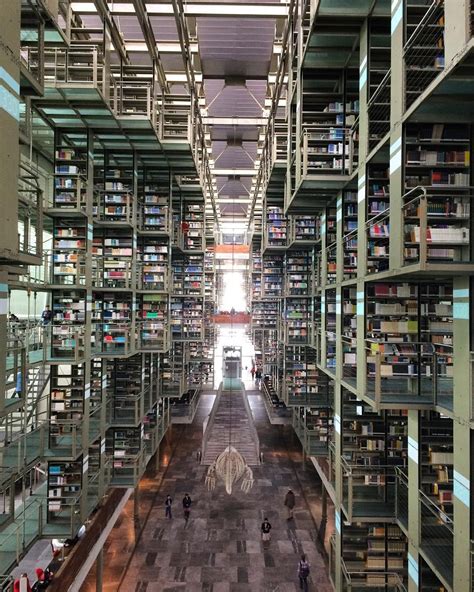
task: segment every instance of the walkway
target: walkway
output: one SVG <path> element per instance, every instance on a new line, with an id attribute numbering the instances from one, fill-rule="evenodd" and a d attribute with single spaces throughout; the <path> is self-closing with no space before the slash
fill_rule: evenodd
<path id="1" fill-rule="evenodd" d="M 204 487 L 205 467 L 197 463 L 195 453 L 200 446 L 203 420 L 209 411 L 213 398 L 203 395 L 193 425 L 176 428 L 172 444 L 178 443 L 167 466 L 157 480 L 148 478 L 142 501 L 151 500 L 151 508 L 144 521 L 145 525 L 134 554 L 130 557 L 133 528 L 124 528 L 122 520 L 109 538 L 106 548 L 104 582 L 104 592 L 198 592 L 270 592 L 275 590 L 289 592 L 298 590 L 296 575 L 298 556 L 303 551 L 307 554 L 312 567 L 310 591 L 331 592 L 326 567 L 317 550 L 315 526 L 301 489 L 300 477 L 304 483 L 316 472 L 310 467 L 299 474 L 295 471 L 294 452 L 288 453 L 282 428 L 269 425 L 261 397 L 250 396 L 264 458 L 264 464 L 254 469 L 255 484 L 248 496 L 240 492 L 228 497 L 221 485 L 211 494 Z M 287 522 L 282 501 L 289 486 L 298 497 L 294 521 Z M 259 530 L 264 516 L 268 517 L 273 527 L 269 550 L 263 550 Z M 193 499 L 190 522 L 186 528 L 182 515 L 181 500 L 187 491 Z M 169 492 L 174 499 L 174 516 L 171 521 L 164 518 L 164 498 Z M 80 592 L 91 592 L 96 589 L 92 573 Z M 117 576 L 126 559 L 130 559 L 121 584 L 117 589 Z"/>
<path id="2" fill-rule="evenodd" d="M 253 467 L 259 465 L 258 442 L 252 423 L 253 419 L 245 404 L 243 389 L 239 380 L 238 386 L 231 390 L 223 390 L 216 401 L 217 406 L 212 424 L 208 427 L 209 437 L 204 452 L 203 465 L 211 465 L 230 443 L 239 451 L 249 466 Z"/>

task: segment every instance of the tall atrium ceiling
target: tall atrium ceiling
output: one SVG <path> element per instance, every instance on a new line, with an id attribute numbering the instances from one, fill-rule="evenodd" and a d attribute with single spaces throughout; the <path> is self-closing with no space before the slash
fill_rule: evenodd
<path id="1" fill-rule="evenodd" d="M 82 22 L 98 38 L 101 34 L 101 9 L 106 6 L 123 41 L 131 66 L 148 67 L 152 66 L 151 38 L 172 94 L 189 94 L 188 79 L 186 75 L 186 51 L 175 14 L 176 8 L 185 15 L 192 64 L 206 136 L 208 153 L 218 214 L 221 220 L 228 218 L 241 222 L 250 212 L 250 205 L 254 197 L 255 181 L 269 110 L 272 85 L 278 62 L 279 43 L 287 13 L 289 0 L 280 2 L 261 0 L 250 2 L 243 0 L 206 1 L 199 0 L 183 3 L 179 0 L 135 0 L 129 1 L 97 0 L 86 2 L 73 2 L 72 7 Z M 262 206 L 258 198 L 253 213 L 258 215 Z M 114 55 L 111 62 L 119 63 L 119 55 Z"/>

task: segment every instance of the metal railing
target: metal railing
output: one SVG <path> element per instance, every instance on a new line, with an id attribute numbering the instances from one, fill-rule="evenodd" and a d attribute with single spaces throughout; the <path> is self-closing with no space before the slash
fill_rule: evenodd
<path id="1" fill-rule="evenodd" d="M 193 138 L 191 97 L 184 95 L 165 95 L 162 99 L 159 122 L 160 136 L 161 140 L 187 140 L 192 144 Z"/>
<path id="2" fill-rule="evenodd" d="M 390 129 L 390 107 L 391 71 L 389 70 L 385 75 L 368 102 L 367 108 L 369 115 L 369 152 L 376 147 L 381 140 L 387 135 Z"/>
<path id="3" fill-rule="evenodd" d="M 156 100 L 153 81 L 147 80 L 140 80 L 134 81 L 129 78 L 121 79 L 116 77 L 112 97 L 112 108 L 116 116 L 121 117 L 136 117 L 145 118 L 149 120 L 155 129 L 157 125 L 158 113 L 158 106 Z"/>
<path id="4" fill-rule="evenodd" d="M 46 48 L 44 54 L 45 62 L 44 67 L 46 84 L 71 83 L 89 85 L 96 87 L 102 87 L 108 79 L 109 75 L 106 68 L 103 49 L 100 45 L 84 44 L 75 44 L 68 47 L 54 47 Z"/>
<path id="5" fill-rule="evenodd" d="M 364 592 L 368 591 L 375 592 L 408 592 L 399 574 L 395 572 L 377 571 L 349 571 L 344 561 L 341 559 L 342 589 L 343 592 Z"/>
<path id="6" fill-rule="evenodd" d="M 146 466 L 146 450 L 144 448 L 135 454 L 131 455 L 117 455 L 111 456 L 112 471 L 111 486 L 120 486 L 131 487 L 137 485 L 145 470 Z"/>
<path id="7" fill-rule="evenodd" d="M 367 273 L 376 273 L 388 269 L 389 265 L 389 250 L 390 244 L 389 240 L 390 234 L 390 210 L 388 208 L 369 219 L 366 224 L 367 246 Z"/>
<path id="8" fill-rule="evenodd" d="M 203 423 L 202 451 L 201 458 L 204 459 L 207 447 L 208 442 L 211 434 L 215 418 L 219 404 L 220 397 L 222 393 L 223 387 L 222 381 L 219 386 L 213 406 L 211 411 L 205 419 Z"/>
<path id="9" fill-rule="evenodd" d="M 341 336 L 343 361 L 342 366 L 342 379 L 353 387 L 357 387 L 357 338 L 343 335 Z"/>
<path id="10" fill-rule="evenodd" d="M 357 229 L 349 232 L 342 237 L 343 261 L 344 261 L 343 276 L 344 280 L 352 279 L 357 277 L 357 255 L 358 233 Z"/>
<path id="11" fill-rule="evenodd" d="M 43 192 L 39 185 L 39 176 L 30 168 L 21 162 L 19 166 L 18 189 L 19 201 L 18 199 L 19 252 L 41 257 L 43 249 L 42 237 L 43 225 Z"/>
<path id="12" fill-rule="evenodd" d="M 438 405 L 448 409 L 452 409 L 453 394 L 453 354 L 452 345 L 436 344 L 413 342 L 382 342 L 367 340 L 366 345 L 367 380 L 366 387 L 366 393 L 376 404 L 393 405 L 397 408 L 401 405 L 420 405 L 425 406 Z M 410 334 L 410 329 L 407 325 L 406 333 Z"/>
<path id="13" fill-rule="evenodd" d="M 342 468 L 343 506 L 349 522 L 361 517 L 374 514 L 386 517 L 395 517 L 395 465 L 359 465 L 351 464 L 343 457 L 341 458 Z"/>
<path id="14" fill-rule="evenodd" d="M 405 86 L 406 92 L 405 99 L 406 109 L 410 106 L 444 68 L 445 64 L 444 39 L 444 0 L 433 0 L 432 4 L 428 7 L 424 15 L 405 44 L 403 49 L 405 66 Z"/>
<path id="15" fill-rule="evenodd" d="M 441 507 L 437 505 L 421 490 L 419 492 L 419 505 L 420 543 L 420 547 L 426 555 L 436 566 L 438 571 L 450 588 L 452 588 L 453 578 L 453 567 L 454 555 L 453 551 L 454 537 L 454 525 L 452 517 L 445 512 Z"/>
<path id="16" fill-rule="evenodd" d="M 351 175 L 354 169 L 354 140 L 352 128 L 344 127 L 325 127 L 309 126 L 304 128 L 301 138 L 301 169 L 299 178 L 316 175 L 333 175 L 344 176 Z"/>
<path id="17" fill-rule="evenodd" d="M 405 467 L 395 467 L 396 475 L 395 502 L 395 516 L 400 525 L 406 530 L 408 529 L 408 506 L 409 502 L 408 497 L 408 486 L 409 488 L 407 468 Z"/>

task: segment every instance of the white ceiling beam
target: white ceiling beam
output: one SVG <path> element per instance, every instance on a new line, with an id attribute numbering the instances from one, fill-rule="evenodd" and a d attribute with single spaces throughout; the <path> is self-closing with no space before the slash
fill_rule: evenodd
<path id="1" fill-rule="evenodd" d="M 215 125 L 238 126 L 262 126 L 267 125 L 269 119 L 265 118 L 254 118 L 232 117 L 217 117 L 203 116 L 203 125 Z"/>
<path id="2" fill-rule="evenodd" d="M 288 15 L 288 5 L 284 3 L 258 4 L 249 2 L 244 4 L 194 3 L 188 3 L 184 5 L 184 12 L 186 17 L 197 17 L 201 16 L 220 17 L 275 18 L 286 18 Z M 146 9 L 149 16 L 165 16 L 174 14 L 172 3 L 160 3 L 158 4 L 146 4 Z M 109 5 L 110 13 L 114 15 L 123 16 L 135 14 L 135 9 L 132 2 L 115 2 Z M 73 11 L 80 14 L 96 14 L 97 12 L 93 2 L 79 2 L 72 1 L 71 6 Z"/>
<path id="3" fill-rule="evenodd" d="M 210 170 L 216 176 L 255 176 L 258 170 L 259 169 L 224 169 L 214 168 Z"/>

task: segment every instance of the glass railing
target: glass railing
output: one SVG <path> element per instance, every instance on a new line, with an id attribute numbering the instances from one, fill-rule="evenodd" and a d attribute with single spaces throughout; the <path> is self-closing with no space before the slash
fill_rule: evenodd
<path id="1" fill-rule="evenodd" d="M 395 467 L 396 475 L 395 505 L 395 515 L 398 522 L 402 528 L 406 531 L 408 530 L 408 506 L 409 502 L 408 497 L 408 476 L 406 467 Z"/>
<path id="2" fill-rule="evenodd" d="M 146 465 L 145 449 L 143 449 L 133 455 L 126 455 L 114 456 L 111 458 L 112 464 L 112 473 L 111 484 L 112 486 L 133 487 L 137 485 L 144 472 Z"/>
<path id="3" fill-rule="evenodd" d="M 470 222 L 471 196 L 470 192 L 462 191 L 463 187 L 454 186 L 434 188 L 417 187 L 412 189 L 404 195 L 402 210 L 404 229 L 404 265 L 421 264 L 422 266 L 428 263 L 433 264 L 473 263 L 471 254 L 470 241 Z"/>
<path id="4" fill-rule="evenodd" d="M 395 465 L 355 465 L 342 458 L 343 507 L 349 521 L 364 517 L 395 517 Z"/>
<path id="5" fill-rule="evenodd" d="M 367 339 L 366 346 L 366 360 L 367 364 L 366 393 L 377 405 L 393 405 L 397 407 L 401 405 L 419 405 L 423 406 L 438 405 L 452 411 L 453 399 L 453 349 L 451 345 L 410 342 L 378 342 Z"/>
<path id="6" fill-rule="evenodd" d="M 435 566 L 447 585 L 452 589 L 453 575 L 453 564 L 454 556 L 453 552 L 454 534 L 454 526 L 452 518 L 431 500 L 421 489 L 419 492 L 420 530 L 420 547 L 425 555 Z"/>
<path id="7" fill-rule="evenodd" d="M 346 176 L 351 175 L 354 169 L 354 141 L 352 129 L 347 127 L 328 127 L 308 126 L 303 129 L 300 148 L 302 161 L 301 172 L 301 179 L 310 176 Z"/>

